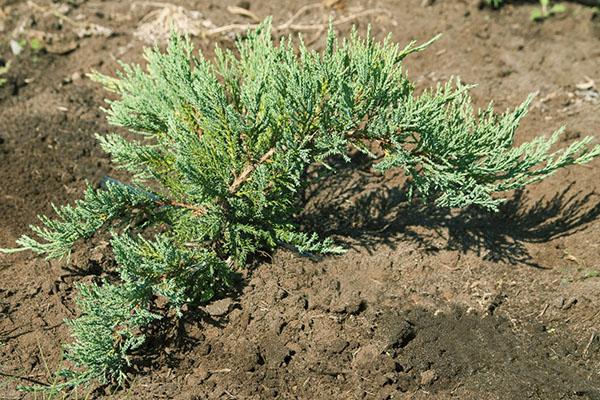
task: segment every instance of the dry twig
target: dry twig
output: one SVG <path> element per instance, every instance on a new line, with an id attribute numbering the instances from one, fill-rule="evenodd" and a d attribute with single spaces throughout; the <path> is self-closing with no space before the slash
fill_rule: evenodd
<path id="1" fill-rule="evenodd" d="M 81 23 L 76 21 L 55 9 L 43 7 L 30 0 L 29 0 L 27 4 L 32 9 L 45 14 L 48 13 L 71 26 L 76 34 L 79 38 L 93 36 L 110 36 L 114 33 L 111 29 L 94 23 Z"/>
<path id="2" fill-rule="evenodd" d="M 321 8 L 324 6 L 320 3 L 305 6 L 295 13 L 294 16 L 284 23 L 273 27 L 273 32 L 280 32 L 289 30 L 296 31 L 318 31 L 323 30 L 327 27 L 328 23 L 306 24 L 297 24 L 293 23 L 297 18 L 309 9 L 318 7 Z M 333 19 L 331 25 L 336 26 L 341 25 L 369 15 L 380 14 L 387 14 L 387 10 L 376 8 L 378 9 L 369 9 L 343 17 L 339 19 Z M 208 30 L 203 34 L 206 36 L 212 36 L 232 31 L 244 31 L 250 29 L 256 28 L 259 24 L 231 24 Z"/>
<path id="3" fill-rule="evenodd" d="M 237 15 L 243 16 L 251 19 L 257 23 L 260 22 L 260 18 L 250 11 L 244 8 L 236 6 L 227 6 L 227 11 L 232 14 Z"/>
<path id="4" fill-rule="evenodd" d="M 188 10 L 183 7 L 169 3 L 148 1 L 135 1 L 131 6 L 156 7 L 158 9 L 151 11 L 142 18 L 141 23 L 134 35 L 147 42 L 165 41 L 168 37 L 171 27 L 175 27 L 179 32 L 195 36 L 210 37 L 231 32 L 244 31 L 255 28 L 259 25 L 261 19 L 256 14 L 240 7 L 227 7 L 228 12 L 250 18 L 255 22 L 245 24 L 235 23 L 218 27 L 211 21 L 203 17 L 200 12 Z M 313 10 L 320 10 L 324 13 L 328 6 L 322 2 L 301 6 L 287 21 L 273 27 L 272 32 L 298 31 L 303 32 L 316 32 L 315 38 L 310 39 L 312 43 L 327 29 L 328 23 L 326 19 L 320 23 L 309 24 L 297 22 L 299 18 Z M 369 15 L 380 14 L 387 14 L 386 10 L 377 8 L 360 11 L 331 21 L 333 26 L 341 25 Z"/>
<path id="5" fill-rule="evenodd" d="M 272 157 L 275 152 L 275 147 L 273 147 L 262 156 L 259 161 L 255 164 L 249 164 L 242 172 L 239 177 L 236 178 L 229 188 L 229 193 L 232 194 L 236 192 L 239 188 L 248 178 L 251 173 L 260 165 L 264 163 Z"/>
<path id="6" fill-rule="evenodd" d="M 592 332 L 591 336 L 587 345 L 585 349 L 584 350 L 584 355 L 587 355 L 590 347 L 594 340 L 596 336 L 596 332 Z"/>

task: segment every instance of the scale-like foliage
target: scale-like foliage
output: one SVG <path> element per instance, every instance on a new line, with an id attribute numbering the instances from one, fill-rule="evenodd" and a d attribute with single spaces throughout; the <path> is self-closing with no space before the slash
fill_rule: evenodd
<path id="1" fill-rule="evenodd" d="M 174 34 L 164 54 L 156 48 L 146 51 L 147 68 L 125 64 L 115 78 L 93 73 L 92 77 L 117 95 L 106 111 L 111 124 L 129 129 L 138 138 L 130 139 L 115 133 L 99 137 L 101 147 L 111 155 L 115 165 L 132 173 L 131 185 L 108 178 L 105 189 L 90 190 L 75 205 L 57 208 L 58 220 L 41 217 L 43 227 L 32 227 L 40 241 L 24 236 L 17 242 L 23 250 L 29 249 L 56 258 L 67 254 L 77 239 L 88 237 L 100 229 L 113 230 L 112 243 L 120 279 L 79 289 L 81 317 L 70 322 L 75 340 L 67 349 L 67 358 L 74 365 L 65 384 L 74 386 L 93 380 L 122 383 L 130 351 L 142 345 L 144 326 L 160 317 L 153 305 L 158 296 L 177 309 L 187 303 L 206 302 L 228 283 L 230 268 L 243 266 L 251 255 L 283 245 L 294 247 L 301 253 L 335 254 L 342 251 L 331 240 L 298 231 L 294 218 L 299 206 L 298 194 L 307 183 L 307 168 L 314 163 L 326 164 L 331 157 L 347 158 L 349 148 L 355 148 L 377 159 L 377 169 L 401 168 L 406 173 L 416 194 L 446 208 L 478 205 L 494 211 L 503 200 L 494 194 L 515 189 L 546 177 L 560 167 L 587 162 L 600 154 L 600 147 L 589 148 L 589 137 L 555 152 L 549 151 L 561 132 L 514 147 L 514 134 L 531 100 L 500 116 L 490 108 L 474 113 L 467 88 L 453 81 L 417 97 L 400 64 L 409 53 L 423 50 L 427 45 L 400 48 L 388 39 L 381 43 L 352 34 L 348 40 L 338 41 L 330 29 L 325 50 L 319 54 L 285 37 L 275 46 L 268 21 L 237 43 L 237 52 L 217 50 L 214 63 L 195 53 L 189 40 Z M 371 153 L 372 143 L 379 143 L 381 155 Z"/>

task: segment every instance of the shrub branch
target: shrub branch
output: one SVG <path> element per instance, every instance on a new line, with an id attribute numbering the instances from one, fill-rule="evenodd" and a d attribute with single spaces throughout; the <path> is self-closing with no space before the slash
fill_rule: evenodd
<path id="1" fill-rule="evenodd" d="M 325 51 L 318 53 L 285 37 L 275 46 L 269 19 L 239 41 L 236 52 L 218 49 L 213 63 L 194 53 L 191 41 L 174 33 L 165 52 L 156 48 L 145 51 L 147 67 L 123 64 L 115 78 L 94 73 L 91 77 L 116 94 L 106 110 L 110 124 L 131 130 L 137 141 L 116 133 L 98 137 L 101 146 L 111 157 L 116 166 L 131 173 L 131 184 L 108 178 L 101 189 L 88 188 L 83 197 L 72 206 L 55 207 L 57 218 L 40 217 L 41 225 L 32 227 L 35 238 L 25 235 L 17 240 L 18 248 L 1 250 L 7 252 L 30 250 L 49 258 L 66 257 L 77 240 L 90 237 L 99 231 L 109 231 L 119 278 L 78 287 L 80 316 L 69 322 L 74 339 L 66 348 L 67 369 L 61 372 L 63 389 L 93 382 L 124 384 L 134 351 L 144 344 L 146 327 L 169 312 L 156 305 L 157 297 L 180 314 L 182 306 L 205 303 L 229 286 L 231 269 L 245 266 L 250 257 L 283 247 L 292 248 L 303 254 L 338 254 L 344 251 L 331 240 L 298 229 L 299 194 L 310 184 L 308 170 L 314 165 L 327 165 L 334 159 L 349 160 L 348 151 L 353 147 L 376 159 L 375 170 L 402 169 L 410 186 L 409 195 L 432 201 L 440 207 L 478 206 L 493 211 L 504 201 L 501 194 L 541 180 L 560 168 L 589 162 L 600 154 L 600 146 L 592 146 L 589 136 L 561 149 L 553 149 L 563 130 L 515 147 L 515 133 L 533 98 L 500 115 L 491 107 L 474 111 L 467 87 L 454 80 L 418 95 L 402 69 L 402 60 L 411 53 L 424 50 L 431 42 L 401 48 L 388 38 L 381 43 L 353 32 L 347 40 L 338 41 L 330 25 Z M 371 152 L 369 143 L 377 143 L 382 152 Z"/>

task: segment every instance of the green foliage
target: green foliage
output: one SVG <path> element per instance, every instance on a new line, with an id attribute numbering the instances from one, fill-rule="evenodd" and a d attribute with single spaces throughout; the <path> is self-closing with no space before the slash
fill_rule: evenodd
<path id="1" fill-rule="evenodd" d="M 531 12 L 530 19 L 533 21 L 541 21 L 556 14 L 562 13 L 566 12 L 566 7 L 562 4 L 550 4 L 550 0 L 540 0 L 540 8 L 535 9 Z"/>
<path id="2" fill-rule="evenodd" d="M 0 67 L 0 87 L 4 85 L 5 84 L 7 80 L 6 79 L 1 77 L 2 75 L 7 73 L 10 69 L 11 63 L 9 60 L 5 65 L 1 66 Z"/>
<path id="3" fill-rule="evenodd" d="M 73 245 L 78 239 L 87 238 L 109 222 L 119 217 L 125 219 L 133 219 L 136 212 L 155 203 L 151 197 L 143 190 L 115 182 L 109 182 L 105 190 L 95 190 L 89 185 L 83 199 L 75 201 L 75 207 L 68 205 L 61 207 L 53 206 L 58 218 L 53 220 L 45 216 L 38 216 L 43 226 L 31 226 L 32 231 L 42 240 L 41 242 L 24 234 L 16 243 L 22 247 L 8 251 L 14 251 L 31 250 L 39 254 L 45 254 L 47 259 L 61 258 L 69 254 Z"/>
<path id="4" fill-rule="evenodd" d="M 29 45 L 32 51 L 37 52 L 41 51 L 45 46 L 44 42 L 38 38 L 34 37 L 29 41 Z"/>
<path id="5" fill-rule="evenodd" d="M 74 338 L 65 355 L 74 367 L 63 373 L 71 387 L 93 381 L 123 383 L 131 352 L 143 344 L 145 327 L 166 313 L 155 306 L 159 297 L 178 310 L 182 305 L 206 302 L 228 284 L 230 269 L 244 266 L 253 254 L 283 246 L 293 247 L 302 253 L 336 254 L 343 251 L 331 241 L 299 230 L 294 217 L 301 206 L 298 193 L 307 185 L 307 167 L 316 164 L 326 165 L 333 158 L 348 159 L 348 150 L 353 147 L 377 159 L 377 170 L 402 169 L 412 182 L 411 194 L 432 201 L 443 207 L 480 206 L 494 211 L 503 200 L 495 194 L 519 188 L 539 180 L 568 165 L 586 163 L 600 154 L 600 146 L 589 147 L 589 137 L 554 152 L 550 151 L 562 131 L 514 147 L 514 136 L 532 98 L 514 110 L 498 115 L 491 107 L 474 112 L 467 87 L 454 81 L 418 96 L 400 66 L 406 55 L 426 48 L 412 43 L 402 49 L 388 39 L 381 43 L 353 32 L 348 40 L 338 41 L 330 29 L 325 50 L 319 54 L 285 37 L 275 46 L 268 21 L 237 42 L 237 52 L 217 49 L 214 63 L 195 53 L 189 40 L 173 34 L 165 54 L 156 48 L 145 51 L 147 67 L 123 64 L 115 78 L 95 73 L 91 76 L 116 95 L 106 111 L 111 124 L 129 129 L 136 139 L 114 134 L 99 137 L 102 148 L 111 155 L 115 164 L 132 175 L 131 185 L 110 179 L 103 190 L 88 189 L 83 199 L 70 206 L 56 208 L 58 219 L 41 217 L 42 227 L 31 227 L 39 239 L 22 236 L 15 251 L 31 250 L 51 258 L 66 256 L 75 242 L 102 229 L 112 231 L 111 243 L 118 266 L 118 280 L 80 287 L 80 317 L 70 322 Z M 371 152 L 377 143 L 381 150 Z"/>
<path id="6" fill-rule="evenodd" d="M 122 280 L 136 286 L 139 290 L 148 291 L 164 297 L 174 306 L 179 308 L 186 303 L 196 303 L 210 300 L 218 289 L 224 286 L 228 282 L 221 280 L 227 276 L 227 264 L 210 251 L 202 248 L 192 250 L 178 246 L 174 240 L 165 235 L 157 235 L 154 241 L 147 240 L 140 236 L 136 240 L 125 233 L 124 235 L 115 235 L 111 243 L 116 260 L 121 267 L 120 272 Z"/>
<path id="7" fill-rule="evenodd" d="M 550 0 L 539 0 L 540 7 L 533 10 L 530 15 L 530 19 L 533 21 L 541 21 L 556 14 L 563 13 L 567 11 L 566 7 L 562 4 L 552 4 Z M 502 6 L 505 0 L 485 0 L 484 2 L 493 8 L 498 8 Z"/>
<path id="8" fill-rule="evenodd" d="M 493 8 L 499 8 L 503 4 L 505 0 L 485 0 L 485 3 Z"/>
<path id="9" fill-rule="evenodd" d="M 148 311 L 148 302 L 150 298 L 150 288 L 143 285 L 134 285 L 126 281 L 118 286 L 105 282 L 100 286 L 95 284 L 78 286 L 79 292 L 79 299 L 78 304 L 81 316 L 74 320 L 68 322 L 76 341 L 67 347 L 66 358 L 77 368 L 83 367 L 83 372 L 69 370 L 61 371 L 61 375 L 70 379 L 69 384 L 75 386 L 95 378 L 99 379 L 102 384 L 112 381 L 122 384 L 125 379 L 124 367 L 128 364 L 128 353 L 132 350 L 137 348 L 144 342 L 144 336 L 138 331 L 153 320 L 160 317 Z"/>

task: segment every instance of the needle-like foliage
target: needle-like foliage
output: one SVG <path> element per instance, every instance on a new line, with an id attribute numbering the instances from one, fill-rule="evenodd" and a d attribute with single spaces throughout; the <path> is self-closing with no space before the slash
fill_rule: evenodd
<path id="1" fill-rule="evenodd" d="M 304 253 L 334 254 L 343 251 L 330 240 L 299 231 L 295 219 L 299 206 L 299 193 L 307 183 L 307 168 L 314 164 L 325 164 L 333 157 L 347 158 L 348 150 L 353 147 L 377 159 L 376 168 L 383 171 L 393 168 L 402 169 L 410 180 L 414 193 L 443 207 L 480 206 L 494 211 L 503 200 L 495 194 L 534 183 L 566 165 L 586 163 L 600 154 L 600 147 L 589 147 L 590 137 L 554 152 L 550 151 L 561 132 L 514 147 L 514 136 L 531 100 L 500 116 L 490 108 L 474 112 L 467 88 L 454 81 L 418 96 L 401 68 L 402 60 L 411 53 L 422 50 L 428 45 L 400 48 L 388 38 L 383 43 L 354 33 L 346 40 L 338 41 L 330 28 L 324 52 L 317 53 L 285 37 L 275 46 L 268 21 L 237 42 L 236 52 L 217 49 L 213 63 L 195 53 L 189 40 L 174 34 L 165 53 L 156 48 L 145 51 L 147 66 L 124 65 L 115 78 L 96 73 L 91 76 L 116 95 L 106 110 L 110 124 L 129 129 L 133 135 L 109 134 L 98 138 L 103 149 L 111 155 L 115 165 L 131 173 L 131 184 L 109 179 L 103 189 L 90 189 L 75 205 L 56 208 L 58 219 L 41 218 L 42 227 L 32 227 L 39 239 L 24 236 L 18 240 L 19 250 L 33 250 L 50 258 L 66 256 L 77 239 L 89 237 L 101 228 L 113 231 L 112 244 L 120 279 L 80 288 L 80 317 L 70 322 L 75 340 L 67 349 L 67 358 L 74 367 L 64 374 L 70 379 L 64 384 L 74 386 L 93 380 L 122 383 L 131 351 L 142 344 L 144 327 L 158 317 L 154 301 L 160 296 L 174 307 L 208 301 L 219 289 L 227 285 L 230 269 L 244 266 L 251 255 L 285 245 Z"/>

